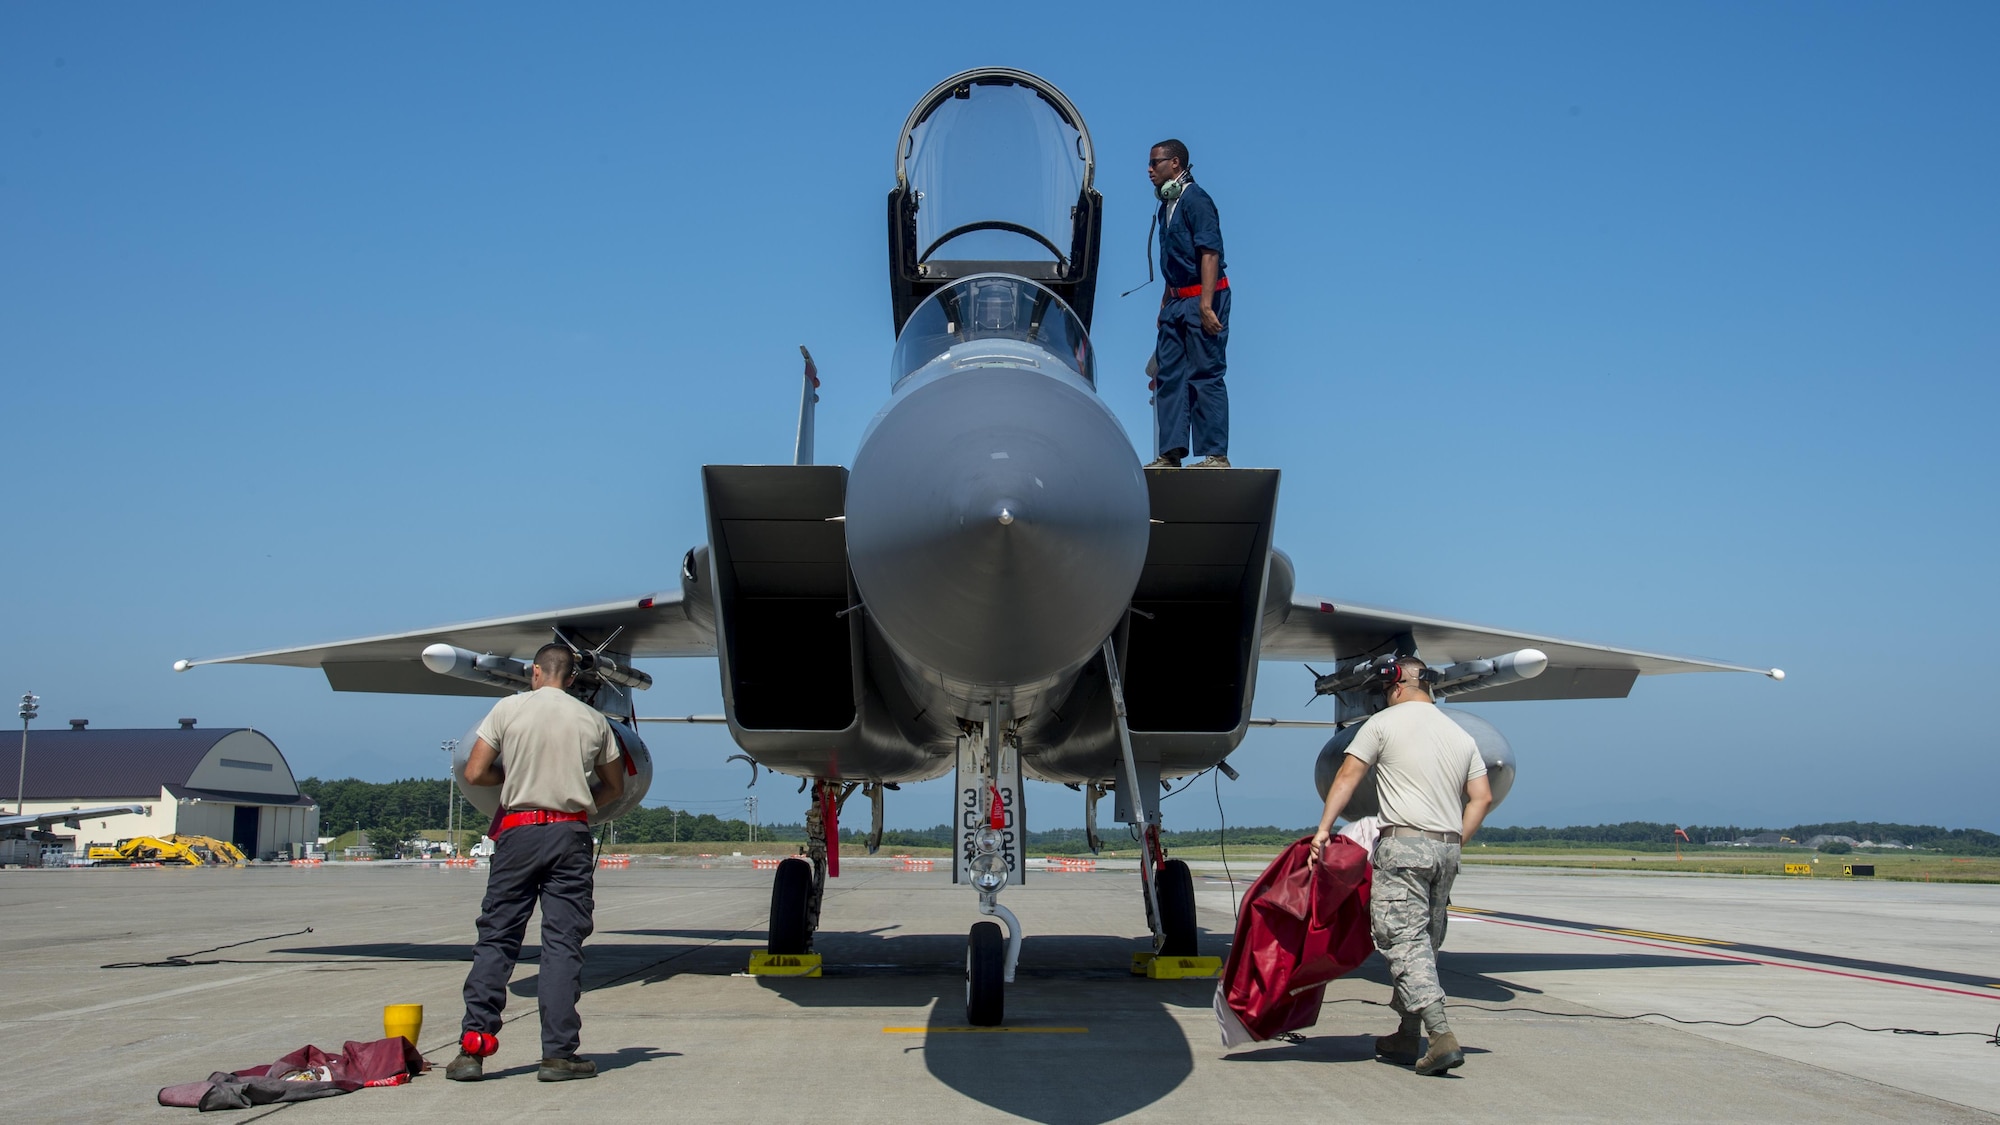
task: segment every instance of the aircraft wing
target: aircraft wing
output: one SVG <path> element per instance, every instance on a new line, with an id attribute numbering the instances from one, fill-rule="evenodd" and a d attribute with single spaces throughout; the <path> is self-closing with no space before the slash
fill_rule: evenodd
<path id="1" fill-rule="evenodd" d="M 20 829 L 46 831 L 59 823 L 74 829 L 80 829 L 79 820 L 130 814 L 143 816 L 146 807 L 138 804 L 115 805 L 59 810 L 35 814 L 13 815 L 0 815 L 0 829 Z"/>
<path id="2" fill-rule="evenodd" d="M 420 656 L 427 646 L 441 642 L 480 653 L 525 660 L 553 637 L 552 628 L 560 626 L 572 637 L 600 640 L 622 627 L 613 648 L 634 657 L 712 656 L 716 652 L 713 625 L 692 616 L 681 588 L 619 601 L 455 624 L 317 645 L 271 650 L 232 656 L 175 662 L 177 672 L 207 664 L 257 664 L 322 668 L 333 690 L 420 694 L 501 697 L 512 693 L 511 689 L 435 674 L 425 667 Z"/>
<path id="3" fill-rule="evenodd" d="M 1266 621 L 1260 655 L 1263 659 L 1342 660 L 1382 651 L 1400 634 L 1409 633 L 1420 655 L 1432 665 L 1488 658 L 1525 648 L 1535 648 L 1548 655 L 1548 668 L 1538 677 L 1462 694 L 1459 698 L 1472 702 L 1626 697 L 1639 675 L 1716 671 L 1748 672 L 1783 679 L 1781 670 L 1646 652 L 1453 621 L 1296 594 L 1280 622 Z"/>

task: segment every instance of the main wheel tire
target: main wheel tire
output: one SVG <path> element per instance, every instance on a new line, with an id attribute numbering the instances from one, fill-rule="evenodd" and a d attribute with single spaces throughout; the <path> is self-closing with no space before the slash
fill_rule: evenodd
<path id="1" fill-rule="evenodd" d="M 1156 873 L 1156 892 L 1165 939 L 1159 952 L 1161 956 L 1189 957 L 1198 955 L 1198 937 L 1195 902 L 1191 871 L 1183 860 L 1167 860 Z"/>
<path id="2" fill-rule="evenodd" d="M 976 1026 L 999 1026 L 1004 1019 L 1004 966 L 1006 943 L 1000 924 L 984 920 L 972 926 L 968 940 L 966 1004 L 967 1023 Z"/>
<path id="3" fill-rule="evenodd" d="M 810 862 L 799 858 L 787 858 L 778 866 L 773 883 L 767 946 L 768 953 L 797 955 L 808 952 L 812 936 L 808 920 L 808 903 L 812 888 L 813 870 Z"/>

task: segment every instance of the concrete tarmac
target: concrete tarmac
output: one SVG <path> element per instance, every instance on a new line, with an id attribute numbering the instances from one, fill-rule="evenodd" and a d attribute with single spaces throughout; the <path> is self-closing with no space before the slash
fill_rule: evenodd
<path id="1" fill-rule="evenodd" d="M 1318 1024 L 1295 1041 L 1221 1049 L 1207 981 L 1146 981 L 1126 971 L 1145 927 L 1131 871 L 1033 875 L 1003 896 L 1029 930 L 1003 1033 L 964 1031 L 962 964 L 975 899 L 946 876 L 851 862 L 829 889 L 820 943 L 826 977 L 775 981 L 741 975 L 763 935 L 771 874 L 726 859 L 711 866 L 638 866 L 599 873 L 597 933 L 588 946 L 583 1049 L 603 1070 L 592 1082 L 538 1084 L 533 959 L 518 968 L 501 1047 L 481 1084 L 449 1084 L 437 1070 L 404 1087 L 231 1113 L 228 1120 L 496 1122 L 574 1119 L 965 1121 L 1298 1121 L 1585 1120 L 1992 1121 L 2000 1109 L 2000 1048 L 1985 1040 L 2000 1021 L 2000 887 L 1730 878 L 1677 878 L 1478 867 L 1461 876 L 1443 970 L 1467 1066 L 1433 1079 L 1373 1059 L 1371 1038 L 1392 1028 L 1380 958 L 1331 987 Z M 121 1121 L 197 1116 L 153 1104 L 157 1088 L 268 1061 L 298 1046 L 380 1038 L 382 1005 L 415 1001 L 427 1009 L 420 1047 L 439 1066 L 452 1058 L 482 870 L 354 864 L 310 868 L 3 871 L 0 883 L 0 1098 L 10 1120 Z M 1985 1033 L 1959 1037 L 1798 1029 L 1767 1020 L 1740 1028 L 1604 1018 L 1646 1012 L 1733 1022 L 1772 1012 L 1806 1024 L 1845 1018 L 1866 1026 Z M 1205 863 L 1196 881 L 1206 952 L 1225 953 L 1231 924 L 1231 886 Z"/>

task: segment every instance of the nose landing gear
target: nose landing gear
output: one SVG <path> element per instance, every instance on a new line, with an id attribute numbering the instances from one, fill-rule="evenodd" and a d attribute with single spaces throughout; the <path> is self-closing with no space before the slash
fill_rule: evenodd
<path id="1" fill-rule="evenodd" d="M 1013 981 L 1023 935 L 1017 917 L 997 900 L 1021 859 L 1025 811 L 1020 799 L 1018 747 L 1010 742 L 1000 720 L 1000 703 L 993 702 L 985 725 L 986 753 L 977 757 L 966 740 L 960 743 L 960 788 L 965 792 L 963 832 L 955 878 L 970 880 L 979 897 L 979 913 L 1005 922 L 1005 937 L 999 922 L 977 921 L 970 930 L 967 947 L 966 1018 L 974 1026 L 998 1026 L 1004 1017 L 1004 985 Z"/>

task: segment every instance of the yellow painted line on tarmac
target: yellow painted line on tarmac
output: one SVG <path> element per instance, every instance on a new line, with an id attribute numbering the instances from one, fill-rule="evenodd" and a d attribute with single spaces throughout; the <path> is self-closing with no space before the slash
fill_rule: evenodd
<path id="1" fill-rule="evenodd" d="M 1447 907 L 1449 911 L 1459 913 L 1480 914 L 1491 913 L 1491 911 L 1479 908 L 1466 907 L 1455 905 L 1451 905 Z"/>
<path id="2" fill-rule="evenodd" d="M 1630 929 L 1598 928 L 1598 932 L 1633 937 L 1668 941 L 1685 944 L 1731 947 L 1734 943 L 1719 940 Z"/>
<path id="3" fill-rule="evenodd" d="M 1060 1027 L 1048 1026 L 1024 1027 L 996 1026 L 992 1027 L 974 1026 L 939 1026 L 935 1027 L 883 1027 L 883 1034 L 926 1034 L 949 1033 L 1004 1034 L 1081 1034 L 1089 1032 L 1087 1027 Z"/>

